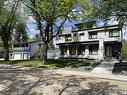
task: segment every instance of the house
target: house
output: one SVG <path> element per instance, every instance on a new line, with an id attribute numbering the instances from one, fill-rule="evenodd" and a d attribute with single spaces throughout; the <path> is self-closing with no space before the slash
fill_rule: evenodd
<path id="1" fill-rule="evenodd" d="M 15 60 L 25 60 L 30 59 L 34 57 L 36 56 L 34 55 L 36 55 L 38 50 L 40 49 L 38 48 L 42 48 L 43 44 L 42 46 L 42 40 L 37 40 L 39 41 L 25 42 L 18 42 L 13 44 L 12 46 L 12 50 L 10 52 L 10 59 Z"/>
<path id="2" fill-rule="evenodd" d="M 74 24 L 76 25 L 72 27 L 71 32 L 72 33 L 67 34 L 63 34 L 59 35 L 58 42 L 57 40 L 57 45 L 58 45 L 61 52 L 61 57 L 59 58 L 65 58 L 74 59 L 76 58 L 80 59 L 84 59 L 86 58 L 91 59 L 104 60 L 106 58 L 119 58 L 121 56 L 122 40 L 122 32 L 121 27 L 120 29 L 118 25 L 111 25 L 103 27 L 97 27 L 95 23 L 96 22 L 88 22 L 84 23 Z"/>

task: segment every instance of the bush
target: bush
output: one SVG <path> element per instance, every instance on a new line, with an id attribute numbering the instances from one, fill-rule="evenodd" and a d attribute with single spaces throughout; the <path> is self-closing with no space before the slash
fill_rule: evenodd
<path id="1" fill-rule="evenodd" d="M 48 60 L 48 64 L 44 64 L 43 65 L 42 60 L 37 60 L 33 59 L 35 60 L 28 60 L 24 61 L 26 60 L 12 61 L 0 61 L 0 64 L 7 64 L 16 65 L 28 67 L 32 67 L 47 68 L 57 68 L 72 67 L 87 66 L 91 65 L 90 64 L 90 61 L 88 60 L 82 61 L 84 60 L 78 61 L 80 60 L 70 60 L 56 59 L 50 59 Z"/>
<path id="2" fill-rule="evenodd" d="M 85 66 L 89 66 L 90 64 L 90 62 L 88 60 L 86 61 L 73 60 L 69 60 L 65 59 L 67 60 L 59 59 L 52 59 L 54 60 L 49 60 L 49 64 L 53 64 L 57 67 L 70 67 L 68 66 L 73 67 Z"/>

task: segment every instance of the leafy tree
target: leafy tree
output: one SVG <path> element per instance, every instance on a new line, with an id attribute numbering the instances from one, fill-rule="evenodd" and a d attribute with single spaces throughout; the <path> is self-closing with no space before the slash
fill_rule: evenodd
<path id="1" fill-rule="evenodd" d="M 43 56 L 42 60 L 43 58 L 43 63 L 47 63 L 48 62 L 47 57 L 47 53 L 49 46 L 50 43 L 53 39 L 54 38 L 61 32 L 61 29 L 66 21 L 75 17 L 76 14 L 75 14 L 74 10 L 77 4 L 77 0 L 28 0 L 28 2 L 27 2 L 24 0 L 22 0 L 23 4 L 30 9 L 30 13 L 31 12 L 33 17 L 36 21 L 38 29 L 40 32 L 41 38 L 43 41 Z"/>
<path id="2" fill-rule="evenodd" d="M 11 41 L 13 29 L 16 21 L 16 11 L 18 6 L 19 0 L 0 0 L 0 34 L 2 41 L 3 42 L 6 54 L 5 59 L 7 62 L 9 59 L 9 48 Z"/>
<path id="3" fill-rule="evenodd" d="M 97 20 L 95 19 L 100 19 L 100 18 L 106 21 L 112 19 L 116 20 L 117 21 L 118 21 L 120 26 L 123 26 L 127 20 L 127 1 L 125 0 L 89 0 L 90 2 L 89 6 L 91 11 L 89 14 L 89 18 L 90 16 L 91 18 Z"/>
<path id="4" fill-rule="evenodd" d="M 26 25 L 24 23 L 20 22 L 18 22 L 15 27 L 16 32 L 14 34 L 14 41 L 17 42 L 27 42 L 29 37 L 28 36 L 26 29 Z"/>

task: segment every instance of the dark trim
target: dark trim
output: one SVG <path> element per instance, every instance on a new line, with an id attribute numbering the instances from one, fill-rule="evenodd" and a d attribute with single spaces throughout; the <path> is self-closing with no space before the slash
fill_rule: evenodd
<path id="1" fill-rule="evenodd" d="M 88 44 L 88 45 L 93 44 L 99 44 L 99 40 L 95 40 L 97 41 L 90 41 L 78 42 L 71 42 L 65 43 L 61 43 L 55 44 L 59 46 L 62 45 L 72 45 L 79 44 L 83 45 Z M 108 44 L 117 43 L 122 43 L 122 40 L 121 42 L 115 41 L 104 41 L 104 44 Z"/>
<path id="2" fill-rule="evenodd" d="M 76 44 L 99 44 L 99 40 L 95 40 L 97 41 L 90 41 L 78 42 L 73 42 L 63 43 L 59 43 L 55 45 L 63 45 Z"/>
<path id="3" fill-rule="evenodd" d="M 82 29 L 76 30 L 72 30 L 72 32 L 78 32 L 87 30 L 92 30 L 97 29 L 106 28 L 117 27 L 116 29 L 122 29 L 117 26 L 119 25 L 113 25 L 111 26 L 106 26 L 93 28 Z M 103 31 L 105 29 L 101 30 L 94 30 L 97 31 Z M 108 29 L 106 30 L 110 30 L 112 29 Z M 93 31 L 91 31 L 91 32 L 92 32 Z"/>
<path id="4" fill-rule="evenodd" d="M 75 24 L 75 26 L 81 24 L 93 23 L 97 24 L 96 23 L 96 21 L 95 20 L 91 20 L 91 21 L 80 22 L 80 23 Z"/>
<path id="5" fill-rule="evenodd" d="M 109 44 L 118 43 L 122 43 L 122 40 L 121 42 L 115 41 L 105 41 L 104 44 Z"/>
<path id="6" fill-rule="evenodd" d="M 59 35 L 59 37 L 64 36 L 68 36 L 69 35 L 70 36 L 72 34 L 63 34 Z"/>

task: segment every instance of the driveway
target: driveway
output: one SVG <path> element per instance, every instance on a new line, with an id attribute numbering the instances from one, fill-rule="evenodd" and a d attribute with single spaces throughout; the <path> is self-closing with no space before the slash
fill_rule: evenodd
<path id="1" fill-rule="evenodd" d="M 40 69 L 34 68 L 25 68 L 8 65 L 0 65 L 0 95 L 127 95 L 127 82 L 121 81 L 110 80 L 95 78 L 82 76 L 74 75 L 64 75 L 55 73 L 55 70 Z"/>

